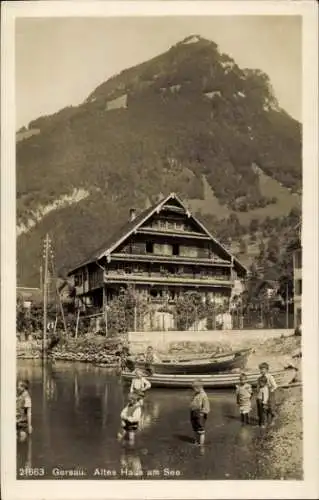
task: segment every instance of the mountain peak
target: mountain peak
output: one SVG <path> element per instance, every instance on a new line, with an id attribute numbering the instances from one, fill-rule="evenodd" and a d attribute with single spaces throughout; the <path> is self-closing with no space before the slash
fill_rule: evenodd
<path id="1" fill-rule="evenodd" d="M 201 42 L 202 41 L 207 41 L 199 35 L 195 34 L 196 35 L 190 35 L 188 36 L 177 44 L 178 45 L 184 45 Z"/>
<path id="2" fill-rule="evenodd" d="M 116 231 L 132 206 L 143 207 L 146 199 L 153 204 L 159 191 L 166 195 L 175 191 L 185 200 L 197 200 L 199 210 L 214 217 L 210 223 L 214 233 L 218 229 L 216 220 L 242 212 L 240 220 L 247 221 L 275 214 L 288 215 L 291 206 L 297 204 L 297 191 L 301 185 L 301 126 L 277 105 L 268 76 L 260 70 L 241 69 L 229 55 L 220 52 L 215 43 L 192 33 L 163 54 L 123 71 L 99 85 L 82 105 L 65 108 L 54 115 L 40 118 L 30 123 L 28 131 L 20 130 L 20 134 L 31 133 L 17 144 L 17 209 L 19 226 L 30 228 L 27 234 L 21 234 L 18 240 L 19 280 L 28 283 L 37 283 L 39 249 L 44 235 L 49 231 L 54 238 L 57 267 L 68 269 L 102 245 L 105 232 Z M 226 237 L 240 234 L 231 218 Z M 203 178 L 211 190 L 205 198 Z M 276 199 L 284 196 L 282 206 Z M 85 193 L 79 199 L 74 193 Z M 279 194 L 274 196 L 275 188 Z"/>

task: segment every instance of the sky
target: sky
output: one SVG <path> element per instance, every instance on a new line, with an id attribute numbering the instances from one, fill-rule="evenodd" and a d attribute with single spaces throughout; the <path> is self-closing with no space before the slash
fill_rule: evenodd
<path id="1" fill-rule="evenodd" d="M 301 121 L 301 96 L 302 62 L 301 25 L 302 21 L 300 16 L 262 16 L 159 17 L 111 18 L 16 18 L 16 130 L 39 116 L 53 113 L 67 106 L 80 104 L 101 83 L 122 70 L 147 60 L 168 50 L 171 46 L 192 34 L 197 34 L 218 44 L 221 51 L 233 57 L 240 67 L 259 68 L 268 74 L 280 104 L 290 115 Z"/>

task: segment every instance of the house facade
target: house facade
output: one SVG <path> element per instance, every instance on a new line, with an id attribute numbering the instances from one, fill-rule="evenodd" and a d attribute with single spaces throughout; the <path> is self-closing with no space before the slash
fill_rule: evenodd
<path id="1" fill-rule="evenodd" d="M 24 308 L 30 310 L 33 304 L 38 303 L 36 304 L 42 303 L 43 297 L 43 293 L 41 289 L 39 288 L 26 287 L 18 286 L 17 289 L 17 297 L 21 298 L 22 299 Z"/>
<path id="2" fill-rule="evenodd" d="M 302 320 L 302 250 L 301 243 L 299 240 L 298 242 L 293 250 L 293 268 L 294 290 L 294 328 L 300 327 Z"/>
<path id="3" fill-rule="evenodd" d="M 197 218 L 193 216 L 180 198 L 172 193 L 147 209 L 138 214 L 132 209 L 127 223 L 98 250 L 88 259 L 69 272 L 75 288 L 77 306 L 84 311 L 97 311 L 104 312 L 113 298 L 117 296 L 123 287 L 132 286 L 136 297 L 148 301 L 155 312 L 164 304 L 172 307 L 179 296 L 189 291 L 199 292 L 203 301 L 209 301 L 221 307 L 225 312 L 229 310 L 229 303 L 234 283 L 246 278 L 247 269 L 217 241 Z M 168 322 L 163 329 L 175 328 Z M 151 324 L 144 328 L 152 328 Z"/>

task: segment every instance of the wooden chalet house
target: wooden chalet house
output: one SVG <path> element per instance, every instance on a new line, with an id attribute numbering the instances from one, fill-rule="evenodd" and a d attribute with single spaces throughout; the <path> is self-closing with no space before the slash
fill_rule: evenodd
<path id="1" fill-rule="evenodd" d="M 192 215 L 179 197 L 172 193 L 151 207 L 138 214 L 131 208 L 129 221 L 97 251 L 88 259 L 69 272 L 69 276 L 73 277 L 77 304 L 84 309 L 93 308 L 103 311 L 107 305 L 119 292 L 122 287 L 133 285 L 137 297 L 147 299 L 155 310 L 165 303 L 173 307 L 177 297 L 187 291 L 198 291 L 204 300 L 224 305 L 225 311 L 229 309 L 229 301 L 235 280 L 245 279 L 247 269 L 214 238 L 200 221 Z"/>

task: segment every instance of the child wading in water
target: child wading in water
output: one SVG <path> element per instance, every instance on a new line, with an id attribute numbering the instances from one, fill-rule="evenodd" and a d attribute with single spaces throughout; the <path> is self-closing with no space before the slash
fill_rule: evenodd
<path id="1" fill-rule="evenodd" d="M 195 434 L 195 443 L 200 445 L 204 445 L 205 441 L 205 425 L 210 408 L 209 400 L 205 391 L 201 383 L 195 381 L 192 386 L 194 393 L 190 405 L 190 417 L 192 428 Z"/>
<path id="2" fill-rule="evenodd" d="M 138 396 L 142 403 L 145 395 L 145 391 L 150 389 L 151 388 L 151 384 L 143 375 L 142 371 L 137 369 L 136 371 L 135 369 L 135 376 L 132 381 L 130 389 L 130 394 L 133 394 Z"/>
<path id="3" fill-rule="evenodd" d="M 275 392 L 277 388 L 277 385 L 273 376 L 269 372 L 269 363 L 264 362 L 259 365 L 259 368 L 261 375 L 258 379 L 257 384 L 257 394 L 260 386 L 259 383 L 261 377 L 266 377 L 267 382 L 267 386 L 269 390 L 269 394 L 267 406 L 267 414 L 269 423 L 272 424 L 274 420 L 275 416 L 274 408 L 275 400 Z"/>
<path id="4" fill-rule="evenodd" d="M 159 356 L 158 358 L 157 353 L 156 355 L 152 346 L 148 346 L 148 347 L 145 354 L 145 368 L 149 374 L 150 375 L 152 375 L 154 371 L 152 365 L 153 363 L 157 363 L 160 362 Z"/>
<path id="5" fill-rule="evenodd" d="M 16 408 L 16 424 L 17 436 L 20 441 L 24 441 L 26 439 L 27 435 L 32 433 L 32 428 L 31 421 L 32 423 L 31 408 L 32 407 L 31 398 L 29 392 L 29 382 L 26 380 L 19 380 L 17 385 Z"/>
<path id="6" fill-rule="evenodd" d="M 267 381 L 267 376 L 263 375 L 258 379 L 257 398 L 257 409 L 259 425 L 260 427 L 264 428 L 266 423 L 269 406 L 269 395 L 270 393 Z"/>
<path id="7" fill-rule="evenodd" d="M 237 405 L 239 406 L 241 421 L 244 424 L 249 424 L 249 414 L 251 410 L 252 387 L 247 381 L 247 376 L 243 372 L 240 376 L 240 382 L 236 389 L 236 393 Z"/>
<path id="8" fill-rule="evenodd" d="M 122 439 L 123 437 L 127 437 L 130 444 L 134 444 L 135 438 L 135 434 L 138 429 L 139 424 L 141 419 L 141 403 L 137 394 L 130 394 L 127 404 L 121 413 L 121 422 L 122 432 L 118 433 L 118 439 Z"/>

